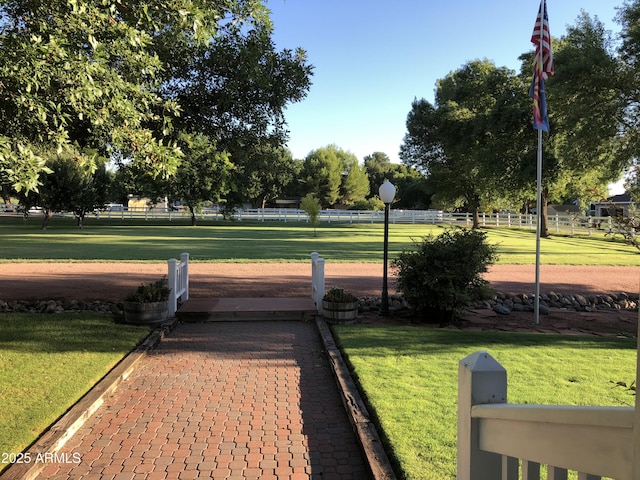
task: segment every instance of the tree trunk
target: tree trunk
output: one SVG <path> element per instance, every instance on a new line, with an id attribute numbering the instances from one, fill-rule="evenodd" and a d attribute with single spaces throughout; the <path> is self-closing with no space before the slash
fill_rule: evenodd
<path id="1" fill-rule="evenodd" d="M 47 230 L 50 219 L 53 217 L 53 211 L 49 209 L 43 209 L 43 216 L 44 214 L 43 222 L 41 228 L 43 230 Z"/>
<path id="2" fill-rule="evenodd" d="M 197 226 L 197 220 L 195 210 L 196 209 L 192 206 L 187 207 L 189 208 L 191 215 L 191 226 Z"/>
<path id="3" fill-rule="evenodd" d="M 469 199 L 469 210 L 471 211 L 473 219 L 472 220 L 472 229 L 480 229 L 480 219 L 479 214 L 480 202 L 478 196 L 474 196 Z"/>
<path id="4" fill-rule="evenodd" d="M 473 221 L 472 228 L 474 229 L 478 229 L 480 228 L 480 224 L 479 209 L 477 206 L 473 211 Z"/>
<path id="5" fill-rule="evenodd" d="M 2 185 L 1 187 L 0 185 L 1 193 L 2 197 L 6 205 L 10 204 L 11 202 L 11 197 L 9 189 L 10 188 L 6 185 Z"/>
<path id="6" fill-rule="evenodd" d="M 85 213 L 83 210 L 82 212 L 76 213 L 76 218 L 78 227 L 81 229 L 83 229 L 83 223 L 84 221 Z"/>
<path id="7" fill-rule="evenodd" d="M 540 234 L 541 238 L 547 238 L 550 236 L 548 226 L 549 225 L 548 218 L 548 189 L 544 186 L 541 193 L 541 202 L 539 216 L 540 214 Z"/>

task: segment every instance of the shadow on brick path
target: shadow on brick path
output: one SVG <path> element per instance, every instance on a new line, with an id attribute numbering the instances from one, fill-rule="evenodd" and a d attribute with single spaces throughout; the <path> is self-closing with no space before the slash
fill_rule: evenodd
<path id="1" fill-rule="evenodd" d="M 69 462 L 49 463 L 38 478 L 133 478 L 298 479 L 367 479 L 370 474 L 348 419 L 314 324 L 305 322 L 271 322 L 181 324 L 159 344 L 105 403 L 68 442 L 60 453 L 68 454 Z"/>

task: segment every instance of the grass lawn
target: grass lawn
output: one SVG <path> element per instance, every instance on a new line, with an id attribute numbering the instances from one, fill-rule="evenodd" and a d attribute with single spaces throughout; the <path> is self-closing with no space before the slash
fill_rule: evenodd
<path id="1" fill-rule="evenodd" d="M 455 479 L 457 372 L 459 360 L 478 349 L 487 350 L 508 369 L 511 403 L 557 403 L 595 405 L 632 405 L 633 397 L 610 382 L 635 380 L 635 340 L 537 335 L 460 332 L 423 328 L 344 326 L 335 326 L 334 331 L 381 426 L 398 469 L 409 479 Z M 48 231 L 40 231 L 40 219 L 30 218 L 25 224 L 20 217 L 0 217 L 0 261 L 100 261 L 163 262 L 186 251 L 195 262 L 279 262 L 308 261 L 310 252 L 317 251 L 329 262 L 382 262 L 383 224 L 319 224 L 316 237 L 310 224 L 294 223 L 204 222 L 193 228 L 185 222 L 154 222 L 88 219 L 82 231 L 69 219 L 54 218 Z M 70 315 L 37 316 L 1 314 L 0 327 L 0 452 L 18 452 L 30 443 L 148 333 L 146 329 L 113 324 L 105 317 Z M 542 241 L 542 264 L 640 266 L 640 254 L 632 247 L 599 233 L 589 236 L 554 235 Z M 488 228 L 488 241 L 498 246 L 499 264 L 534 264 L 535 232 L 527 229 Z M 444 231 L 440 225 L 390 225 L 390 259 L 422 237 Z"/>
<path id="2" fill-rule="evenodd" d="M 0 261 L 164 261 L 186 251 L 190 253 L 192 261 L 258 262 L 297 261 L 308 261 L 310 252 L 317 251 L 329 262 L 382 262 L 383 224 L 324 223 L 318 226 L 316 237 L 311 226 L 305 223 L 212 222 L 202 222 L 198 227 L 191 227 L 183 221 L 155 222 L 87 219 L 84 230 L 79 230 L 71 219 L 54 218 L 48 231 L 40 231 L 40 219 L 30 218 L 26 224 L 18 217 L 0 217 Z M 640 255 L 636 249 L 597 232 L 592 237 L 557 235 L 541 241 L 541 264 L 621 265 L 640 266 Z M 535 260 L 535 232 L 528 229 L 491 228 L 487 230 L 489 242 L 498 246 L 499 264 L 533 264 Z M 394 259 L 404 248 L 411 248 L 414 242 L 430 234 L 437 235 L 443 231 L 444 226 L 396 224 L 390 226 L 389 258 Z"/>
<path id="3" fill-rule="evenodd" d="M 30 444 L 51 424 L 79 399 L 129 352 L 149 334 L 149 328 L 116 324 L 108 316 L 84 314 L 16 314 L 2 313 L 0 317 L 0 427 L 0 452 L 18 453 Z"/>
<path id="4" fill-rule="evenodd" d="M 636 341 L 632 339 L 616 339 L 596 337 L 577 337 L 531 334 L 455 331 L 415 327 L 367 327 L 359 325 L 333 326 L 334 334 L 366 396 L 367 401 L 381 426 L 398 474 L 412 480 L 439 480 L 456 479 L 457 377 L 459 360 L 478 350 L 486 350 L 508 370 L 508 401 L 512 403 L 633 406 L 634 396 L 610 382 L 622 381 L 629 383 L 635 379 Z"/>

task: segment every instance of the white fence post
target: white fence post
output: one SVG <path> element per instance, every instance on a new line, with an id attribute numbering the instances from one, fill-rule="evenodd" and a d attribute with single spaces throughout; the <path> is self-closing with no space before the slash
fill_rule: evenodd
<path id="1" fill-rule="evenodd" d="M 185 301 L 189 299 L 189 255 L 190 254 L 185 252 L 181 254 L 181 262 L 183 266 L 182 277 L 182 286 L 184 291 L 181 296 L 181 300 Z"/>
<path id="2" fill-rule="evenodd" d="M 176 282 L 177 278 L 177 259 L 171 257 L 168 261 L 168 282 L 170 291 L 169 298 L 169 317 L 174 317 L 177 309 Z"/>
<path id="3" fill-rule="evenodd" d="M 319 314 L 323 314 L 322 302 L 325 292 L 325 276 L 324 272 L 325 260 L 319 257 L 319 255 L 316 251 L 311 253 L 312 265 L 312 298 L 317 308 Z"/>
<path id="4" fill-rule="evenodd" d="M 506 371 L 491 355 L 483 351 L 478 351 L 466 357 L 459 362 L 458 383 L 457 474 L 457 480 L 473 480 L 496 479 L 502 478 L 502 456 L 484 451 L 479 448 L 479 442 L 478 419 L 472 419 L 471 413 L 473 405 L 484 404 L 507 403 L 507 376 Z"/>
<path id="5" fill-rule="evenodd" d="M 188 273 L 189 253 L 182 253 L 180 263 L 174 258 L 168 259 L 168 281 L 170 290 L 169 303 L 169 317 L 174 317 L 176 313 L 178 300 L 185 301 L 189 299 L 189 284 Z"/>

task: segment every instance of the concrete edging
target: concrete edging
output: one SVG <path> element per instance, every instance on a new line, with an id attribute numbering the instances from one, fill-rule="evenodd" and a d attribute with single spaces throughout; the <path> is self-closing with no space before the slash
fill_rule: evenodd
<path id="1" fill-rule="evenodd" d="M 82 426 L 117 388 L 132 372 L 136 366 L 164 337 L 166 333 L 175 327 L 177 321 L 173 319 L 151 332 L 142 343 L 126 356 L 60 418 L 52 425 L 23 453 L 29 453 L 30 463 L 16 463 L 8 467 L 4 472 L 0 473 L 1 480 L 31 480 L 36 478 L 45 467 L 46 463 L 32 461 L 40 455 L 59 452 L 67 442 Z"/>
<path id="2" fill-rule="evenodd" d="M 353 426 L 374 479 L 375 480 L 396 480 L 396 477 L 375 426 L 364 403 L 338 348 L 329 327 L 321 315 L 316 317 L 316 325 L 341 394 L 346 411 L 350 421 Z"/>

